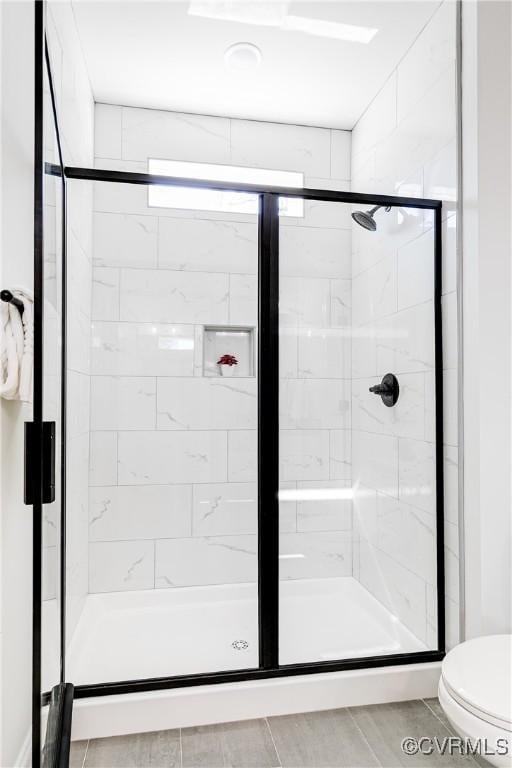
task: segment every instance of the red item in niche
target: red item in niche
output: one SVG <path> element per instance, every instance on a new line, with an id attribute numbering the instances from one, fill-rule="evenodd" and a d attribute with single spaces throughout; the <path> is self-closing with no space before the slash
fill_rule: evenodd
<path id="1" fill-rule="evenodd" d="M 237 358 L 232 355 L 228 354 L 224 354 L 217 362 L 217 365 L 226 365 L 230 366 L 237 365 L 238 363 Z"/>

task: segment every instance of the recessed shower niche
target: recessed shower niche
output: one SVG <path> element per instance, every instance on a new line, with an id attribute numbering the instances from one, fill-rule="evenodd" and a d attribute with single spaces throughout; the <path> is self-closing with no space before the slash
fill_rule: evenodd
<path id="1" fill-rule="evenodd" d="M 224 326 L 205 326 L 203 332 L 204 345 L 203 350 L 203 375 L 209 377 L 218 376 L 251 377 L 255 376 L 255 329 L 248 327 Z"/>

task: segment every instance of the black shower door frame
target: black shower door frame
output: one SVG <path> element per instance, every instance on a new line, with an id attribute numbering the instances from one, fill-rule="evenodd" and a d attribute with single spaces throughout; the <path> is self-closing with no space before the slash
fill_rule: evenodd
<path id="1" fill-rule="evenodd" d="M 75 698 L 138 692 L 289 676 L 440 661 L 445 655 L 443 422 L 442 337 L 441 297 L 442 293 L 442 202 L 438 200 L 327 190 L 265 186 L 191 179 L 121 171 L 73 167 L 65 167 L 66 179 L 111 183 L 171 186 L 255 194 L 259 197 L 258 234 L 258 588 L 259 666 L 256 668 L 79 685 L 75 686 Z M 280 197 L 329 202 L 432 210 L 434 214 L 434 332 L 436 512 L 437 598 L 438 644 L 437 650 L 294 664 L 279 664 L 279 504 L 278 500 L 279 478 L 279 316 L 279 221 L 278 202 Z"/>
<path id="2" fill-rule="evenodd" d="M 258 233 L 258 596 L 259 664 L 257 668 L 77 685 L 73 697 L 80 698 L 233 682 L 440 661 L 445 653 L 443 422 L 442 337 L 442 202 L 438 200 L 326 190 L 253 185 L 66 166 L 43 166 L 43 73 L 45 52 L 43 2 L 36 0 L 35 96 L 34 314 L 35 326 L 34 349 L 34 422 L 42 422 L 44 261 L 43 222 L 43 173 L 54 173 L 66 180 L 143 185 L 157 185 L 249 193 L 259 196 Z M 436 487 L 437 620 L 438 624 L 437 650 L 295 664 L 279 665 L 279 507 L 278 500 L 279 478 L 279 221 L 278 202 L 280 197 L 350 204 L 432 210 L 434 214 L 434 340 Z M 38 722 L 41 676 L 41 525 L 42 501 L 38 493 L 34 506 L 33 588 L 34 600 L 33 704 L 34 722 Z M 61 568 L 61 683 L 65 683 L 65 609 L 66 579 L 65 556 L 66 383 L 64 377 L 62 387 L 63 404 L 61 478 L 62 483 Z M 66 213 L 64 196 L 62 224 L 63 264 L 63 334 L 62 369 L 66 367 L 65 311 L 66 305 Z M 42 484 L 43 447 L 41 443 L 33 477 L 35 487 Z M 50 63 L 46 53 L 56 130 L 59 134 Z M 43 703 L 49 703 L 51 692 L 43 692 Z M 34 732 L 34 748 L 38 752 L 39 736 Z"/>

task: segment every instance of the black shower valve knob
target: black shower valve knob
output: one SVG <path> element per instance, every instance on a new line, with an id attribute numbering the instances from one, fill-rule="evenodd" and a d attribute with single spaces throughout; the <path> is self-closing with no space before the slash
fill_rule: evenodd
<path id="1" fill-rule="evenodd" d="M 385 406 L 390 407 L 395 405 L 399 396 L 399 384 L 397 379 L 394 374 L 388 373 L 383 378 L 380 384 L 373 385 L 369 389 L 370 392 L 380 396 Z"/>

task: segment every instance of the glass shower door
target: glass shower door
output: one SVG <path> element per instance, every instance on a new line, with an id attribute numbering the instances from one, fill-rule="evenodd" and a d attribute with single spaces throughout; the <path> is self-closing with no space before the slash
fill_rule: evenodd
<path id="1" fill-rule="evenodd" d="M 437 648 L 437 496 L 436 459 L 440 437 L 436 432 L 436 383 L 435 248 L 434 210 L 403 206 L 379 207 L 371 217 L 351 217 L 356 210 L 365 212 L 373 206 L 306 200 L 303 220 L 291 226 L 281 218 L 279 235 L 280 463 L 280 535 L 279 558 L 280 589 L 279 664 L 322 662 L 418 652 Z"/>
<path id="2" fill-rule="evenodd" d="M 246 214 L 217 211 L 176 208 L 176 188 L 171 201 L 165 187 L 95 181 L 93 193 L 93 252 L 90 391 L 89 509 L 79 510 L 69 525 L 69 536 L 85 522 L 87 536 L 77 537 L 68 557 L 86 563 L 87 592 L 70 628 L 68 670 L 77 685 L 210 673 L 258 667 L 258 474 L 257 451 L 258 405 L 257 366 L 258 328 L 258 221 L 254 205 Z M 70 207 L 85 181 L 69 180 Z"/>

